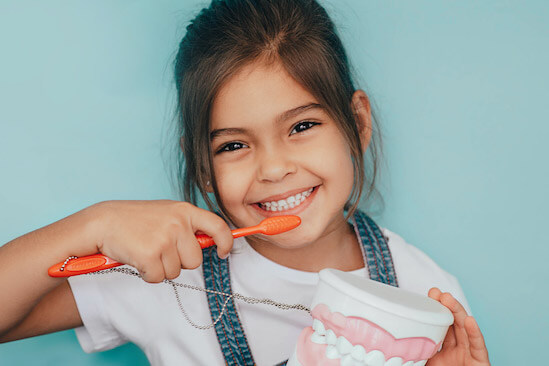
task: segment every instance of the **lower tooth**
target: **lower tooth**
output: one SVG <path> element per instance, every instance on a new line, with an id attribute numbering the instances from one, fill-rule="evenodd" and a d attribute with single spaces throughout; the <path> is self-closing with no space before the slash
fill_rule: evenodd
<path id="1" fill-rule="evenodd" d="M 328 345 L 326 349 L 326 357 L 330 359 L 335 359 L 340 358 L 340 355 L 335 346 L 331 345 Z"/>
<path id="2" fill-rule="evenodd" d="M 358 363 L 349 355 L 347 355 L 342 357 L 340 362 L 340 366 L 354 366 Z"/>
<path id="3" fill-rule="evenodd" d="M 385 361 L 385 357 L 383 353 L 382 352 L 377 350 L 373 350 L 366 355 L 364 359 L 366 365 L 383 365 Z"/>
<path id="4" fill-rule="evenodd" d="M 314 343 L 319 344 L 326 344 L 326 337 L 319 334 L 320 333 L 314 332 L 311 337 L 311 341 Z"/>

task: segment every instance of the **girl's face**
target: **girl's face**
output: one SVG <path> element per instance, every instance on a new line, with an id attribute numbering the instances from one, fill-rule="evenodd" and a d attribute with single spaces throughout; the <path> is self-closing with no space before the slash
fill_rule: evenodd
<path id="1" fill-rule="evenodd" d="M 213 154 L 213 165 L 221 200 L 238 227 L 253 226 L 268 217 L 288 214 L 300 216 L 303 224 L 288 233 L 263 238 L 282 248 L 295 248 L 304 247 L 331 233 L 347 226 L 343 214 L 343 208 L 352 190 L 354 173 L 349 146 L 334 120 L 329 116 L 325 108 L 278 64 L 253 63 L 244 67 L 222 87 L 214 102 L 211 117 L 211 142 Z"/>

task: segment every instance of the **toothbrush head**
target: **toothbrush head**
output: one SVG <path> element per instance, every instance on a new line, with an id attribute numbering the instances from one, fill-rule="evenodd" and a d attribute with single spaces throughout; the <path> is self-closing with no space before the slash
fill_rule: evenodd
<path id="1" fill-rule="evenodd" d="M 277 216 L 268 218 L 262 221 L 258 226 L 261 230 L 261 233 L 268 235 L 274 235 L 282 233 L 293 229 L 300 225 L 301 221 L 300 217 L 292 215 L 286 215 L 284 216 Z"/>

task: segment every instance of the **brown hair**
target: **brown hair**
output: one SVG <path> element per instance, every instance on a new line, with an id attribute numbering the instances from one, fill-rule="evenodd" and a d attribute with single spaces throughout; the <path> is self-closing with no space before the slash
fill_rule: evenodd
<path id="1" fill-rule="evenodd" d="M 181 41 L 175 64 L 175 79 L 178 92 L 178 133 L 183 142 L 177 173 L 180 188 L 186 201 L 196 204 L 198 197 L 202 197 L 212 211 L 216 207 L 206 192 L 206 182 L 210 181 L 213 189 L 217 206 L 225 216 L 229 217 L 220 199 L 213 169 L 209 134 L 210 124 L 210 114 L 214 99 L 224 83 L 243 66 L 260 58 L 271 62 L 278 61 L 293 78 L 307 89 L 325 108 L 338 125 L 350 146 L 354 169 L 354 186 L 346 208 L 351 215 L 360 201 L 364 184 L 368 184 L 368 197 L 373 192 L 378 166 L 379 133 L 377 128 L 372 128 L 372 138 L 368 150 L 372 160 L 366 175 L 360 138 L 351 103 L 352 96 L 355 90 L 347 56 L 341 41 L 330 18 L 323 7 L 313 0 L 214 0 L 208 8 L 203 9 L 187 28 L 186 34 Z"/>

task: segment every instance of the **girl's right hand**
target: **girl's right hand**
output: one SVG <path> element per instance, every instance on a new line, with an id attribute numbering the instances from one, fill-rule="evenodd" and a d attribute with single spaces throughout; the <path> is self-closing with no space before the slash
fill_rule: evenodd
<path id="1" fill-rule="evenodd" d="M 107 201 L 98 203 L 90 207 L 97 220 L 97 232 L 94 238 L 97 247 L 97 251 L 121 263 L 127 264 L 137 269 L 145 281 L 155 283 L 168 279 L 173 279 L 179 276 L 181 269 L 194 269 L 202 264 L 202 250 L 195 236 L 198 231 L 211 236 L 217 245 L 217 253 L 222 259 L 227 257 L 233 245 L 233 238 L 228 224 L 220 217 L 213 213 L 185 202 L 166 200 L 155 200 L 153 201 Z"/>

